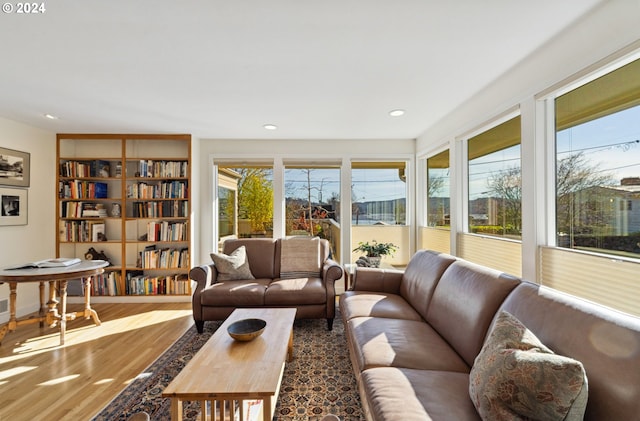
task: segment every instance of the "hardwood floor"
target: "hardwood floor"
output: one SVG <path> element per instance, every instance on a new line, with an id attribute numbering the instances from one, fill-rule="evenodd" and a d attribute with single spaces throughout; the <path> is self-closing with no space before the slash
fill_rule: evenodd
<path id="1" fill-rule="evenodd" d="M 89 320 L 80 319 L 68 322 L 64 347 L 59 345 L 59 333 L 57 329 L 39 328 L 37 323 L 20 326 L 13 332 L 6 335 L 0 347 L 0 421 L 41 420 L 89 420 L 187 330 L 193 323 L 190 303 L 169 303 L 119 304 L 92 304 L 102 322 L 102 326 L 96 326 Z M 82 305 L 69 305 L 69 311 L 82 310 Z"/>

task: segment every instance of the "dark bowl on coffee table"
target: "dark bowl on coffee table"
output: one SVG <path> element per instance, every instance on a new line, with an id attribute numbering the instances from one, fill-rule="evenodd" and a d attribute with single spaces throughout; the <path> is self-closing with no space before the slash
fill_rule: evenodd
<path id="1" fill-rule="evenodd" d="M 234 339 L 240 341 L 250 341 L 261 335 L 267 324 L 265 320 L 254 318 L 247 319 L 243 319 L 232 323 L 227 327 L 228 334 Z"/>

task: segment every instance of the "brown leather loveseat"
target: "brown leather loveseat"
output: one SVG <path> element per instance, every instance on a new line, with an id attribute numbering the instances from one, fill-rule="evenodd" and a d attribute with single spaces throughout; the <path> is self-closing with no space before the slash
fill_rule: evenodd
<path id="1" fill-rule="evenodd" d="M 214 263 L 193 267 L 188 276 L 197 283 L 192 299 L 193 316 L 198 332 L 203 332 L 204 321 L 225 320 L 235 308 L 262 307 L 296 307 L 296 319 L 307 319 L 326 318 L 329 330 L 332 329 L 335 312 L 335 281 L 342 277 L 342 267 L 330 258 L 330 249 L 328 240 L 313 237 L 293 237 L 284 239 L 261 238 L 231 239 L 224 242 L 222 252 L 226 255 L 230 255 L 239 248 L 244 246 L 249 267 L 254 279 L 238 279 L 220 282 L 217 269 Z M 306 264 L 312 261 L 317 265 L 318 273 L 304 271 Z"/>
<path id="2" fill-rule="evenodd" d="M 350 355 L 367 420 L 427 420 L 440 421 L 541 419 L 576 420 L 640 420 L 640 319 L 445 254 L 422 250 L 413 256 L 404 272 L 383 269 L 357 268 L 353 289 L 340 296 L 340 312 L 344 321 Z M 579 369 L 578 375 L 565 381 L 561 375 L 570 369 Z M 537 364 L 541 357 L 552 359 L 547 371 Z M 515 337 L 501 336 L 508 331 L 516 331 Z M 542 344 L 530 347 L 534 336 Z M 545 416 L 543 410 L 551 410 L 555 417 Z M 521 416 L 529 410 L 530 417 Z M 563 404 L 561 398 L 571 399 Z"/>

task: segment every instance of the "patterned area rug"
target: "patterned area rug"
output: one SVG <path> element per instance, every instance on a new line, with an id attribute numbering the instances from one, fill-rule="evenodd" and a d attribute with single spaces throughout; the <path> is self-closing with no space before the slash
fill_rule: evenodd
<path id="1" fill-rule="evenodd" d="M 327 330 L 326 320 L 297 320 L 294 324 L 294 360 L 286 364 L 278 401 L 275 410 L 274 420 L 292 421 L 317 420 L 328 414 L 334 414 L 346 421 L 354 421 L 363 419 L 359 396 L 348 353 L 342 320 L 337 313 L 332 332 Z M 133 413 L 144 411 L 150 414 L 152 420 L 170 420 L 170 399 L 162 398 L 161 393 L 168 384 L 210 337 L 222 323 L 206 322 L 204 334 L 198 335 L 193 326 L 150 366 L 132 382 L 106 407 L 93 418 L 94 421 L 124 420 Z M 199 404 L 184 402 L 184 420 L 189 421 L 199 419 Z"/>

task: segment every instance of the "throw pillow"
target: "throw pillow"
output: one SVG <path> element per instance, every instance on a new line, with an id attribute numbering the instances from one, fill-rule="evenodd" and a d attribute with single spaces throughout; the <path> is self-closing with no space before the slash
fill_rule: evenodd
<path id="1" fill-rule="evenodd" d="M 255 279 L 252 273 L 247 259 L 245 246 L 240 246 L 229 255 L 221 253 L 211 253 L 211 257 L 218 272 L 218 280 L 221 281 L 240 280 Z"/>
<path id="2" fill-rule="evenodd" d="M 583 420 L 587 399 L 587 380 L 585 371 L 581 362 L 554 353 L 548 348 L 514 316 L 503 311 L 499 315 L 481 351 L 475 360 L 470 373 L 469 394 L 482 419 L 495 421 L 504 420 Z"/>

